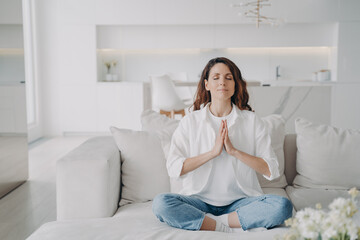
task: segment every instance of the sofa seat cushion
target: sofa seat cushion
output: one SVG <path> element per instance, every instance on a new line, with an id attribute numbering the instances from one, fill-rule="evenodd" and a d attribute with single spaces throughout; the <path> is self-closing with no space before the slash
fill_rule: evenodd
<path id="1" fill-rule="evenodd" d="M 289 229 L 283 226 L 259 232 L 226 233 L 206 231 L 190 231 L 173 228 L 159 221 L 152 212 L 152 201 L 144 203 L 136 203 L 130 204 L 120 207 L 114 216 L 110 218 L 105 218 L 61 221 L 52 222 L 44 224 L 34 233 L 27 240 L 38 240 L 42 239 L 53 240 L 75 240 L 102 239 L 106 240 L 117 239 L 172 239 L 177 240 L 188 239 L 186 240 L 209 239 L 247 239 L 251 240 L 273 239 L 277 235 L 282 235 Z"/>
<path id="2" fill-rule="evenodd" d="M 350 198 L 350 196 L 346 190 L 332 190 L 320 189 L 302 188 L 298 187 L 288 186 L 286 188 L 286 192 L 290 198 L 297 212 L 298 211 L 306 207 L 314 208 L 317 203 L 321 204 L 323 209 L 327 209 L 328 205 L 336 198 L 341 197 L 346 198 Z"/>
<path id="3" fill-rule="evenodd" d="M 287 194 L 285 190 L 286 189 L 280 188 L 262 188 L 264 194 L 272 194 L 282 196 L 287 198 L 290 199 Z"/>

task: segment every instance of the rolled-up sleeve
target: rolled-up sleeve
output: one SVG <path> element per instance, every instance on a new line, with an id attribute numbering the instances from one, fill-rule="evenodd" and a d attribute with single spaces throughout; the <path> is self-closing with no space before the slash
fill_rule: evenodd
<path id="1" fill-rule="evenodd" d="M 279 164 L 275 153 L 271 145 L 271 139 L 268 130 L 263 122 L 259 117 L 255 116 L 255 142 L 256 146 L 255 155 L 258 157 L 262 158 L 267 164 L 269 168 L 270 172 L 270 177 L 263 175 L 266 179 L 270 181 L 275 179 L 279 177 L 280 176 L 279 169 Z"/>
<path id="2" fill-rule="evenodd" d="M 184 120 L 183 118 L 178 127 L 175 131 L 172 137 L 169 153 L 166 164 L 168 173 L 170 177 L 176 178 L 180 177 L 180 175 L 183 165 L 184 161 L 189 157 L 189 135 L 187 134 L 186 127 L 185 118 Z"/>

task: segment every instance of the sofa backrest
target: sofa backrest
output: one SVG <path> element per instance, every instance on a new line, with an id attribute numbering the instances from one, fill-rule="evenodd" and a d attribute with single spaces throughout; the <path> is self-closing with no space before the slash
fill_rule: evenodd
<path id="1" fill-rule="evenodd" d="M 292 185 L 294 179 L 297 173 L 296 170 L 296 155 L 297 151 L 296 140 L 296 134 L 288 134 L 285 136 L 284 147 L 285 166 L 285 170 L 284 170 L 286 178 L 288 185 Z"/>

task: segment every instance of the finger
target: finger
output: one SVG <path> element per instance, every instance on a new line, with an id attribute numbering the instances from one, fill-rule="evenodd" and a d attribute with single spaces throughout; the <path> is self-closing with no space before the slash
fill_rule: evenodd
<path id="1" fill-rule="evenodd" d="M 228 135 L 228 131 L 226 128 L 225 133 L 225 141 L 228 143 L 230 141 Z"/>
<path id="2" fill-rule="evenodd" d="M 221 134 L 223 130 L 224 126 L 223 120 L 220 125 L 219 132 Z"/>
<path id="3" fill-rule="evenodd" d="M 220 136 L 221 134 L 221 138 L 223 138 L 225 134 L 224 128 L 223 130 L 222 128 L 221 132 Z"/>

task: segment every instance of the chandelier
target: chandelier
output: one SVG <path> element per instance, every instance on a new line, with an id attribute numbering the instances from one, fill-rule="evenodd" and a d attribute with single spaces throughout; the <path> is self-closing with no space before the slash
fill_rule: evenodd
<path id="1" fill-rule="evenodd" d="M 284 23 L 284 21 L 285 20 L 276 18 L 268 17 L 261 15 L 260 11 L 262 7 L 266 7 L 271 6 L 270 0 L 255 0 L 253 1 L 243 2 L 236 4 L 231 4 L 230 6 L 234 8 L 239 8 L 242 10 L 237 14 L 246 18 L 250 19 L 251 22 L 255 22 L 256 23 L 256 27 L 259 28 L 260 23 L 269 24 L 272 26 L 278 26 Z"/>

